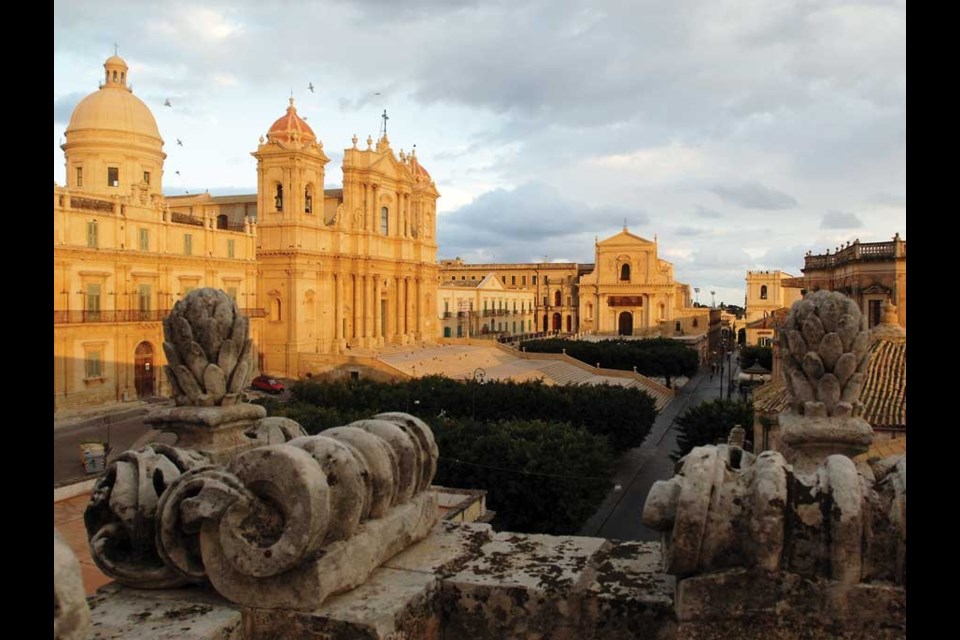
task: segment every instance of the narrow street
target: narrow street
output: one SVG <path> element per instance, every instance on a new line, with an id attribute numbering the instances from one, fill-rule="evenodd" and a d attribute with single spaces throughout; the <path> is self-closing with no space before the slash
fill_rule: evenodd
<path id="1" fill-rule="evenodd" d="M 579 535 L 628 540 L 655 541 L 660 539 L 660 533 L 647 528 L 641 522 L 642 511 L 649 489 L 655 481 L 668 479 L 674 475 L 675 464 L 669 457 L 676 447 L 676 431 L 673 427 L 674 419 L 689 407 L 720 397 L 721 383 L 719 373 L 711 377 L 709 369 L 699 373 L 684 386 L 656 419 L 653 427 L 641 446 L 627 451 L 619 461 L 615 474 L 615 482 L 619 483 L 621 489 L 611 491 L 595 513 L 584 525 Z M 727 384 L 729 373 L 725 363 L 723 374 L 723 395 L 727 397 Z M 731 358 L 733 368 L 732 377 L 735 382 L 739 372 L 735 358 Z"/>

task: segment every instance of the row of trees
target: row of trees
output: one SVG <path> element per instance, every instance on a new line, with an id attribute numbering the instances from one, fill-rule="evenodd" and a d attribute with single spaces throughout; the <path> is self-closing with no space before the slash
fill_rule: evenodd
<path id="1" fill-rule="evenodd" d="M 640 389 L 606 386 L 546 386 L 539 382 L 459 382 L 441 377 L 428 377 L 391 384 L 362 381 L 319 382 L 301 381 L 292 385 L 292 399 L 284 404 L 270 398 L 262 401 L 270 415 L 283 415 L 297 421 L 311 434 L 385 411 L 407 411 L 424 419 L 433 429 L 441 455 L 435 482 L 444 486 L 486 489 L 488 506 L 498 514 L 494 525 L 502 529 L 559 534 L 575 533 L 609 491 L 614 462 L 618 453 L 639 445 L 651 429 L 656 415 L 654 401 Z"/>
<path id="2" fill-rule="evenodd" d="M 596 342 L 562 339 L 537 340 L 522 342 L 520 346 L 531 352 L 560 353 L 565 351 L 567 355 L 591 365 L 599 363 L 601 367 L 629 371 L 636 367 L 637 372 L 647 376 L 665 377 L 668 387 L 673 377 L 682 376 L 691 377 L 696 374 L 699 366 L 699 357 L 695 350 L 679 342 L 665 338 L 653 338 L 642 340 L 605 340 Z"/>

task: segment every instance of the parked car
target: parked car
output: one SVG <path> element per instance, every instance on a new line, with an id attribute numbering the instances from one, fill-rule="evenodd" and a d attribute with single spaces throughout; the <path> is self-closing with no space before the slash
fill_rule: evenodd
<path id="1" fill-rule="evenodd" d="M 261 375 L 253 379 L 251 386 L 255 389 L 277 394 L 281 393 L 286 389 L 283 383 L 273 378 Z"/>

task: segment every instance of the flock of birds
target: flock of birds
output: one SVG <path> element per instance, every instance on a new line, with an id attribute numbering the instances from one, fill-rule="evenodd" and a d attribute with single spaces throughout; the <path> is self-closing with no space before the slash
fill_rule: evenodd
<path id="1" fill-rule="evenodd" d="M 163 105 L 165 107 L 172 108 L 173 106 L 172 102 L 170 98 L 165 98 Z M 309 82 L 307 88 L 311 93 L 315 93 L 315 88 L 312 82 Z M 176 138 L 176 144 L 180 147 L 184 146 L 182 141 L 180 138 Z M 381 92 L 377 91 L 372 94 L 376 96 L 380 96 Z M 181 174 L 179 170 L 175 170 L 175 175 L 180 176 Z M 307 118 L 302 117 L 306 122 Z M 185 193 L 189 194 L 189 190 Z"/>

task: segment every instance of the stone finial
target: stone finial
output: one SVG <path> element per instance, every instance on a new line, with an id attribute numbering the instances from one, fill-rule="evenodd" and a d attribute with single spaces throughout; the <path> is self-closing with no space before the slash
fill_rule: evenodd
<path id="1" fill-rule="evenodd" d="M 248 319 L 240 313 L 234 301 L 222 290 L 203 288 L 192 291 L 174 306 L 169 316 L 164 319 L 164 351 L 168 361 L 165 370 L 173 391 L 173 396 L 178 406 L 228 406 L 237 402 L 252 370 L 252 340 L 248 338 Z"/>
<path id="2" fill-rule="evenodd" d="M 791 399 L 790 403 L 795 414 L 813 417 L 840 416 L 859 416 L 863 408 L 858 399 L 863 380 L 863 373 L 869 353 L 869 335 L 864 326 L 862 314 L 854 301 L 838 292 L 817 291 L 794 304 L 781 328 L 779 339 L 784 369 L 784 377 Z"/>
<path id="3" fill-rule="evenodd" d="M 354 134 L 351 140 L 352 140 L 352 148 L 355 149 L 357 148 L 358 138 L 359 137 L 355 134 Z"/>
<path id="4" fill-rule="evenodd" d="M 898 307 L 888 300 L 883 303 L 883 317 L 882 322 L 886 324 L 899 324 Z"/>
<path id="5" fill-rule="evenodd" d="M 63 541 L 58 532 L 54 529 L 54 597 L 53 616 L 54 640 L 85 640 L 90 637 L 91 626 L 90 611 L 85 595 L 79 563 L 71 548 Z"/>
<path id="6" fill-rule="evenodd" d="M 368 151 L 369 150 L 371 150 L 373 142 L 372 136 L 368 135 L 368 137 L 366 141 Z"/>
<path id="7" fill-rule="evenodd" d="M 745 443 L 746 431 L 741 425 L 737 424 L 730 432 L 728 438 L 728 445 L 742 449 Z"/>

